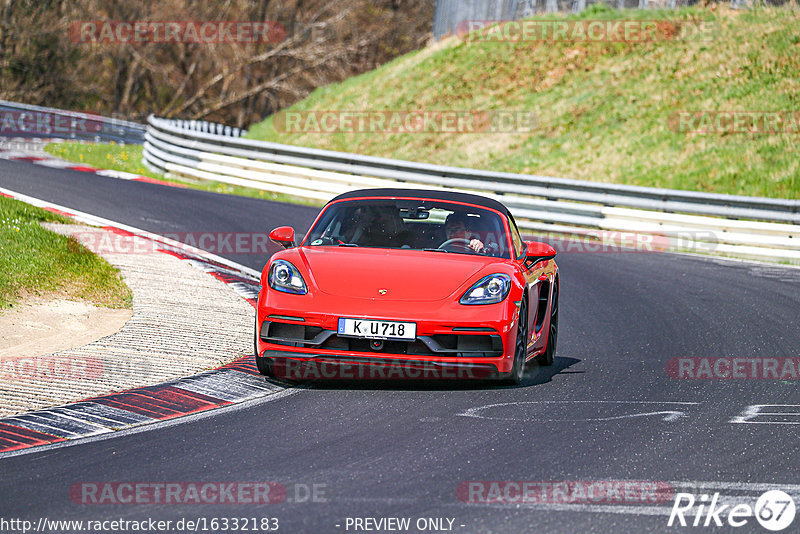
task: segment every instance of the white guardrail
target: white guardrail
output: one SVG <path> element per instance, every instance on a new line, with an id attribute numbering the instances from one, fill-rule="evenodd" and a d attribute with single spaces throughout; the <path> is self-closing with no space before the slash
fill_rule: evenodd
<path id="1" fill-rule="evenodd" d="M 145 126 L 138 123 L 106 117 L 91 113 L 69 111 L 0 100 L 0 137 L 43 138 L 55 138 L 101 142 L 112 142 L 140 144 L 144 141 Z"/>
<path id="2" fill-rule="evenodd" d="M 800 201 L 715 194 L 591 182 L 549 177 L 485 171 L 412 162 L 293 146 L 241 138 L 241 131 L 222 125 L 198 121 L 169 120 L 149 116 L 143 152 L 145 164 L 153 170 L 183 179 L 206 180 L 247 187 L 323 202 L 341 193 L 355 189 L 385 187 L 446 189 L 477 193 L 498 199 L 510 209 L 522 231 L 540 233 L 575 236 L 615 247 L 628 245 L 760 259 L 800 264 Z"/>

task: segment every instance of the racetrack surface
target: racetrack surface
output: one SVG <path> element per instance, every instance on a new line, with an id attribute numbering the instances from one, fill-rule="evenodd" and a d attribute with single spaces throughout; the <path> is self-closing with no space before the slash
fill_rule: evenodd
<path id="1" fill-rule="evenodd" d="M 274 517 L 280 520 L 280 532 L 347 532 L 347 518 L 426 517 L 452 518 L 455 532 L 665 532 L 673 499 L 655 503 L 589 503 L 507 504 L 464 503 L 456 489 L 465 481 L 565 481 L 632 480 L 665 483 L 698 494 L 720 492 L 727 502 L 752 503 L 771 483 L 798 497 L 799 425 L 800 403 L 798 380 L 682 380 L 669 377 L 666 364 L 672 357 L 800 357 L 800 270 L 663 253 L 561 253 L 557 259 L 561 272 L 561 321 L 556 365 L 549 369 L 532 367 L 522 387 L 445 383 L 339 383 L 304 386 L 291 395 L 220 409 L 185 421 L 0 459 L 0 517 L 86 520 Z M 26 162 L 0 161 L 0 187 L 154 232 L 265 232 L 285 223 L 304 233 L 318 209 L 38 167 Z M 70 488 L 83 482 L 275 482 L 285 485 L 290 500 L 275 504 L 87 504 L 71 499 Z M 217 253 L 257 270 L 265 264 L 264 255 Z M 318 483 L 318 502 L 301 502 L 305 487 Z M 754 532 L 763 530 L 752 517 L 745 527 L 721 531 Z M 748 411 L 779 412 L 795 415 L 738 417 Z"/>

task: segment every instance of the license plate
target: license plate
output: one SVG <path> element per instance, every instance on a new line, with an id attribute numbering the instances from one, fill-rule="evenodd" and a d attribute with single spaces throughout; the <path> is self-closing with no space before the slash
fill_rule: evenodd
<path id="1" fill-rule="evenodd" d="M 362 319 L 340 318 L 338 321 L 338 334 L 348 336 L 372 339 L 389 339 L 408 340 L 412 341 L 416 339 L 416 323 L 387 321 Z"/>

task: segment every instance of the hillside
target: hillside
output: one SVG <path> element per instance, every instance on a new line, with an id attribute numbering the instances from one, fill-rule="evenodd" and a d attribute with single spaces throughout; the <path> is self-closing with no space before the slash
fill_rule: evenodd
<path id="1" fill-rule="evenodd" d="M 702 28 L 688 36 L 666 34 L 648 42 L 618 42 L 573 40 L 502 42 L 453 38 L 401 57 L 375 70 L 317 90 L 283 112 L 336 111 L 460 110 L 476 115 L 507 110 L 533 112 L 536 121 L 532 130 L 509 133 L 430 133 L 362 132 L 344 122 L 340 133 L 321 133 L 313 126 L 287 132 L 286 116 L 271 117 L 251 128 L 248 136 L 264 140 L 434 163 L 600 181 L 748 195 L 800 198 L 800 168 L 797 148 L 800 141 L 800 37 L 795 33 L 800 21 L 798 10 L 767 8 L 737 11 L 722 7 L 681 9 L 672 11 L 614 11 L 597 4 L 572 20 L 653 20 L 673 28 Z M 747 122 L 755 117 L 758 133 L 751 132 Z M 682 123 L 680 111 L 705 113 L 686 114 Z M 738 112 L 737 118 L 724 112 Z"/>

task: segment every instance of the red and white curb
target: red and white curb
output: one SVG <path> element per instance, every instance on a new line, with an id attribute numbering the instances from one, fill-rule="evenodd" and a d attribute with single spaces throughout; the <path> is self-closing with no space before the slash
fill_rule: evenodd
<path id="1" fill-rule="evenodd" d="M 258 373 L 252 356 L 248 355 L 217 369 L 157 385 L 141 387 L 96 397 L 59 407 L 35 411 L 0 419 L 0 455 L 11 454 L 33 447 L 104 434 L 194 414 L 275 394 L 285 390 L 281 385 L 266 380 Z M 68 217 L 80 222 L 153 241 L 158 250 L 186 261 L 227 284 L 254 307 L 259 289 L 259 272 L 215 255 L 170 239 L 126 225 L 8 190 L 0 187 L 0 195 L 19 200 Z"/>
<path id="2" fill-rule="evenodd" d="M 60 407 L 36 411 L 0 419 L 0 454 L 42 445 L 114 432 L 127 428 L 162 421 L 239 403 L 279 392 L 285 388 L 266 381 L 257 371 L 251 357 L 244 357 L 224 367 L 162 384 L 132 389 L 117 393 L 105 395 Z"/>
<path id="3" fill-rule="evenodd" d="M 27 162 L 42 166 L 58 169 L 62 169 L 97 174 L 95 175 L 111 178 L 164 185 L 175 187 L 187 187 L 183 185 L 160 180 L 141 175 L 115 170 L 97 168 L 87 165 L 78 164 L 48 155 L 40 151 L 36 154 L 15 150 L 8 150 L 0 148 L 0 159 L 15 161 Z"/>

